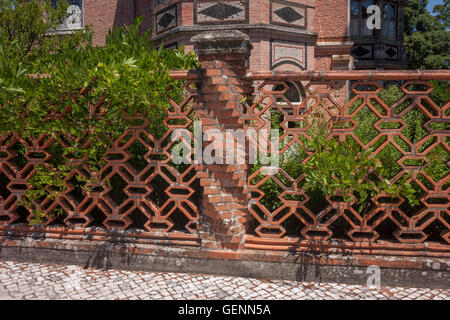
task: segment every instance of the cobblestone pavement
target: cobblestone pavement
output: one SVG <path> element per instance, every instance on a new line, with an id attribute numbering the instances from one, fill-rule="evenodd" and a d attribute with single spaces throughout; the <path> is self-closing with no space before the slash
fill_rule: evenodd
<path id="1" fill-rule="evenodd" d="M 380 289 L 357 285 L 322 283 L 312 283 L 277 280 L 267 280 L 225 276 L 215 276 L 209 275 L 159 272 L 137 272 L 117 270 L 84 269 L 77 266 L 69 266 L 14 262 L 10 261 L 0 261 L 0 299 L 67 299 L 71 300 L 156 299 L 185 299 L 189 300 L 208 299 L 249 299 L 276 300 L 299 299 L 433 299 L 446 300 L 450 298 L 450 290 L 440 289 L 385 287 Z"/>

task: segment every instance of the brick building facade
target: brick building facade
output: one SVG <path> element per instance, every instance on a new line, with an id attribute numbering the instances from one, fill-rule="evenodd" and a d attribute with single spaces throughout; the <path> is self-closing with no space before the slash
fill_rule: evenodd
<path id="1" fill-rule="evenodd" d="M 193 48 L 190 38 L 203 31 L 234 28 L 248 34 L 252 42 L 253 48 L 249 63 L 250 70 L 278 70 L 282 71 L 354 69 L 402 69 L 405 65 L 405 56 L 403 44 L 403 23 L 405 0 L 223 0 L 219 1 L 211 0 L 72 0 L 73 21 L 65 29 L 75 29 L 90 25 L 95 32 L 94 43 L 101 45 L 108 30 L 116 25 L 130 24 L 135 16 L 144 16 L 143 29 L 152 28 L 153 39 L 158 46 L 162 41 L 166 47 L 179 47 L 183 44 L 188 51 Z M 366 23 L 368 15 L 367 8 L 376 3 L 381 9 L 381 29 L 369 30 Z"/>

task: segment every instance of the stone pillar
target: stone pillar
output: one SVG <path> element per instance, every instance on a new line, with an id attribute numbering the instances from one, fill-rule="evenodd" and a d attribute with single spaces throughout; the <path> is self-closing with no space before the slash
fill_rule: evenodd
<path id="1" fill-rule="evenodd" d="M 247 219 L 250 215 L 248 211 L 248 199 L 246 190 L 247 170 L 247 164 L 232 159 L 229 152 L 235 145 L 235 137 L 226 134 L 227 130 L 233 130 L 244 129 L 244 122 L 240 116 L 239 102 L 252 92 L 251 84 L 243 78 L 248 68 L 248 59 L 252 46 L 248 36 L 236 30 L 225 30 L 221 31 L 210 31 L 194 36 L 191 40 L 201 63 L 202 73 L 202 79 L 199 88 L 200 97 L 195 116 L 202 121 L 203 145 L 203 157 L 202 162 L 196 164 L 197 173 L 204 191 L 203 201 L 199 214 L 199 229 L 202 247 L 218 249 L 239 249 L 243 248 L 246 232 L 245 228 Z M 211 159 L 206 158 L 208 147 L 210 151 L 212 146 L 217 150 L 224 150 L 214 154 L 214 163 L 210 164 Z"/>
<path id="2" fill-rule="evenodd" d="M 349 54 L 342 55 L 332 55 L 332 70 L 345 70 L 345 71 L 354 69 L 354 58 Z M 340 81 L 334 81 L 335 89 L 334 97 L 337 103 L 344 105 L 347 98 L 347 94 L 349 85 L 349 81 L 340 80 Z"/>
<path id="3" fill-rule="evenodd" d="M 350 56 L 352 55 L 332 55 L 332 70 L 353 70 L 354 68 L 354 64 L 353 57 Z"/>

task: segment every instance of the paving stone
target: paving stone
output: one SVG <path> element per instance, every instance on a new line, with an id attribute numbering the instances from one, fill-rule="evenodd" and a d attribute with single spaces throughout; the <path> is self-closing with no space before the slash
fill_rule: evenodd
<path id="1" fill-rule="evenodd" d="M 129 300 L 144 299 L 254 299 L 274 300 L 307 299 L 347 300 L 362 299 L 374 300 L 379 299 L 425 299 L 446 300 L 450 299 L 450 290 L 441 289 L 389 287 L 381 288 L 352 285 L 328 283 L 300 283 L 293 281 L 242 278 L 242 277 L 217 276 L 177 273 L 151 272 L 137 272 L 113 270 L 83 269 L 77 266 L 63 266 L 32 263 L 23 263 L 7 261 L 0 261 L 0 299 L 50 299 L 73 300 L 88 300 L 102 299 L 106 300 L 125 299 Z"/>

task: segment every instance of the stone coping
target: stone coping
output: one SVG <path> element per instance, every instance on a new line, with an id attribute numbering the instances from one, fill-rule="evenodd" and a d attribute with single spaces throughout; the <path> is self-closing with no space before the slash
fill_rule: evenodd
<path id="1" fill-rule="evenodd" d="M 0 237 L 0 259 L 6 260 L 25 261 L 65 264 L 72 264 L 88 267 L 151 271 L 186 272 L 287 280 L 363 284 L 367 278 L 362 276 L 371 265 L 381 269 L 381 282 L 383 286 L 396 286 L 442 288 L 450 288 L 450 258 L 406 257 L 348 254 L 326 254 L 310 252 L 271 252 L 245 249 L 240 251 L 206 249 L 178 246 L 166 246 L 118 242 L 113 239 L 109 241 L 65 240 L 55 239 L 34 239 L 30 237 Z"/>

